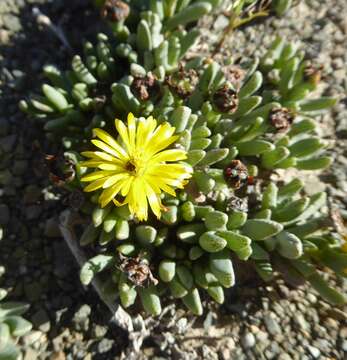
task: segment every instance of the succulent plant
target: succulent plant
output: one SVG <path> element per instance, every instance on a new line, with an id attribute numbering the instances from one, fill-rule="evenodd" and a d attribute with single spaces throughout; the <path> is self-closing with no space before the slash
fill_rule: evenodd
<path id="1" fill-rule="evenodd" d="M 31 323 L 24 319 L 21 315 L 30 307 L 26 304 L 15 302 L 4 302 L 3 300 L 7 295 L 6 289 L 0 289 L 0 359 L 9 360 L 16 360 L 20 355 L 20 351 L 16 344 L 19 337 L 23 336 L 30 331 L 32 327 Z M 4 272 L 3 268 L 1 270 L 1 276 Z"/>
<path id="2" fill-rule="evenodd" d="M 75 172 L 66 185 L 71 190 L 83 188 L 89 193 L 79 211 L 92 218 L 80 239 L 80 245 L 89 247 L 96 254 L 81 268 L 81 282 L 89 284 L 96 273 L 103 272 L 109 275 L 105 289 L 115 297 L 118 292 L 123 307 L 129 307 L 139 299 L 147 312 L 157 316 L 161 311 L 161 298 L 166 295 L 178 298 L 197 316 L 203 312 L 201 294 L 206 293 L 219 304 L 224 302 L 224 289 L 232 287 L 237 281 L 234 273 L 235 259 L 249 262 L 265 281 L 272 279 L 275 270 L 282 271 L 284 276 L 307 280 L 328 300 L 338 304 L 345 301 L 343 295 L 330 288 L 316 270 L 328 266 L 340 275 L 345 275 L 346 257 L 341 248 L 341 239 L 332 238 L 328 219 L 319 218 L 319 209 L 324 206 L 326 195 L 301 196 L 303 184 L 297 179 L 279 187 L 268 179 L 269 170 L 294 167 L 301 170 L 323 169 L 330 164 L 331 158 L 322 154 L 326 145 L 315 133 L 316 124 L 311 115 L 334 104 L 336 100 L 328 98 L 306 99 L 307 94 L 315 88 L 316 74 L 314 82 L 300 51 L 278 38 L 261 60 L 239 65 L 225 63 L 219 64 L 210 58 L 198 57 L 187 59 L 185 55 L 198 39 L 199 31 L 194 28 L 184 29 L 210 10 L 212 1 L 194 2 L 152 1 L 150 10 L 142 11 L 136 27 L 127 26 L 126 36 L 111 38 L 99 33 L 97 44 L 85 43 L 83 58 L 77 55 L 72 59 L 72 69 L 64 73 L 49 65 L 44 71 L 51 84 L 42 85 L 42 95 L 32 97 L 20 103 L 20 108 L 41 121 L 49 139 L 60 143 L 75 166 Z M 141 152 L 141 141 L 151 148 L 153 159 L 161 159 L 156 171 L 149 173 L 150 166 L 142 159 L 149 153 L 144 144 Z M 91 141 L 99 148 L 96 152 L 89 143 L 94 135 L 99 138 Z M 163 130 L 162 144 L 154 135 Z M 262 182 L 268 185 L 263 190 L 257 191 Z M 141 185 L 134 185 L 141 173 Z M 137 157 L 132 156 L 134 147 L 138 150 Z"/>

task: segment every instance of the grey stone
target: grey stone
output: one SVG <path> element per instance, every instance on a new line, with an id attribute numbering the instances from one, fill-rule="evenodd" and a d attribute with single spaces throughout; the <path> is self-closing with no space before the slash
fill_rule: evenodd
<path id="1" fill-rule="evenodd" d="M 97 349 L 98 353 L 102 354 L 105 353 L 109 352 L 112 348 L 113 346 L 113 342 L 115 341 L 106 338 L 104 339 L 102 339 L 98 344 Z"/>
<path id="2" fill-rule="evenodd" d="M 42 211 L 42 207 L 38 205 L 30 205 L 32 206 L 27 206 L 25 209 L 25 214 L 27 219 L 29 220 L 33 220 L 37 219 L 40 215 Z"/>
<path id="3" fill-rule="evenodd" d="M 61 233 L 59 227 L 59 223 L 57 218 L 53 217 L 46 220 L 45 225 L 44 231 L 44 235 L 48 237 L 61 237 Z"/>
<path id="4" fill-rule="evenodd" d="M 7 225 L 10 219 L 10 211 L 7 205 L 5 204 L 0 204 L 0 225 Z"/>
<path id="5" fill-rule="evenodd" d="M 12 151 L 17 140 L 17 136 L 13 134 L 4 137 L 0 139 L 0 148 L 6 153 L 8 153 Z"/>
<path id="6" fill-rule="evenodd" d="M 50 321 L 50 320 L 46 311 L 41 309 L 32 316 L 31 320 L 35 327 L 36 328 L 45 333 L 50 331 L 51 326 Z"/>
<path id="7" fill-rule="evenodd" d="M 75 314 L 72 321 L 75 325 L 76 330 L 80 330 L 87 331 L 89 327 L 89 317 L 91 313 L 91 309 L 89 305 L 85 304 L 80 307 L 80 308 Z"/>
<path id="8" fill-rule="evenodd" d="M 27 171 L 28 165 L 28 161 L 26 160 L 15 160 L 12 169 L 12 171 L 14 175 L 22 175 Z"/>
<path id="9" fill-rule="evenodd" d="M 300 313 L 298 313 L 293 319 L 295 324 L 297 325 L 300 330 L 305 330 L 305 331 L 309 330 L 310 326 L 309 325 L 302 314 Z"/>
<path id="10" fill-rule="evenodd" d="M 312 356 L 312 357 L 316 359 L 320 357 L 321 353 L 319 349 L 315 347 L 311 346 L 307 346 L 308 351 L 309 351 Z"/>
<path id="11" fill-rule="evenodd" d="M 97 339 L 101 338 L 105 336 L 107 332 L 107 327 L 96 324 L 95 326 L 94 324 L 92 331 L 93 337 L 97 338 Z"/>
<path id="12" fill-rule="evenodd" d="M 32 331 L 26 335 L 24 335 L 22 339 L 23 343 L 25 346 L 29 346 L 39 341 L 41 338 L 43 334 L 42 332 L 37 330 L 38 331 Z"/>
<path id="13" fill-rule="evenodd" d="M 42 292 L 42 287 L 40 283 L 38 282 L 31 282 L 33 283 L 25 284 L 24 287 L 25 294 L 28 300 L 34 302 L 38 300 L 41 296 Z"/>
<path id="14" fill-rule="evenodd" d="M 241 340 L 242 344 L 245 348 L 252 348 L 256 344 L 256 340 L 254 336 L 250 331 L 243 336 Z"/>
<path id="15" fill-rule="evenodd" d="M 267 329 L 271 335 L 274 335 L 279 334 L 282 332 L 281 328 L 275 318 L 269 314 L 267 314 L 264 318 L 264 322 Z"/>
<path id="16" fill-rule="evenodd" d="M 33 349 L 29 347 L 25 352 L 25 354 L 23 360 L 37 360 L 38 358 L 38 352 Z"/>
<path id="17" fill-rule="evenodd" d="M 22 26 L 18 17 L 14 15 L 7 13 L 9 14 L 4 14 L 2 18 L 5 27 L 12 32 L 16 32 L 20 30 L 21 30 Z"/>
<path id="18" fill-rule="evenodd" d="M 278 356 L 278 360 L 292 360 L 292 357 L 287 353 L 282 353 Z"/>

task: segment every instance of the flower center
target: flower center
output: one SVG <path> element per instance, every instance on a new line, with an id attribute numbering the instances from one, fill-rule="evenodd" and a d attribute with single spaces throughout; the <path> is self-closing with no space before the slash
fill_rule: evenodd
<path id="1" fill-rule="evenodd" d="M 144 174 L 145 168 L 145 164 L 140 158 L 134 157 L 136 158 L 132 158 L 126 163 L 125 168 L 125 170 L 129 172 L 131 175 L 136 176 L 141 176 Z"/>
<path id="2" fill-rule="evenodd" d="M 128 161 L 125 167 L 126 170 L 132 173 L 136 172 L 136 166 L 132 161 Z"/>

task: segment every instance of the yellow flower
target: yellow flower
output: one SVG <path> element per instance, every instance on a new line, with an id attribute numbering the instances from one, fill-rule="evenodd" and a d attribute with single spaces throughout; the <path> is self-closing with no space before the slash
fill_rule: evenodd
<path id="1" fill-rule="evenodd" d="M 130 112 L 127 127 L 121 120 L 115 120 L 115 126 L 122 141 L 117 142 L 114 138 L 102 129 L 94 129 L 94 134 L 100 139 L 93 139 L 92 143 L 101 150 L 82 152 L 83 156 L 90 159 L 80 164 L 84 167 L 96 168 L 97 170 L 83 177 L 81 181 L 91 183 L 83 189 L 87 192 L 103 189 L 99 199 L 102 208 L 112 201 L 119 207 L 127 203 L 131 213 L 135 215 L 140 221 L 148 219 L 148 202 L 155 215 L 159 218 L 163 209 L 160 198 L 161 191 L 175 196 L 174 188 L 183 188 L 191 176 L 192 170 L 189 165 L 176 162 L 187 158 L 186 151 L 179 149 L 165 149 L 177 140 L 179 136 L 173 136 L 175 129 L 168 122 L 157 126 L 157 121 L 151 117 L 136 119 Z M 122 203 L 116 199 L 117 195 L 123 197 Z"/>

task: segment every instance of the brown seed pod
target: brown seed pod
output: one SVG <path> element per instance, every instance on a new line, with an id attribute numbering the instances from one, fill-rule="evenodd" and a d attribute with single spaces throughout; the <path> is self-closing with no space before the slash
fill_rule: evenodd
<path id="1" fill-rule="evenodd" d="M 235 89 L 240 89 L 242 80 L 243 80 L 245 76 L 245 72 L 240 66 L 236 65 L 235 65 L 224 66 L 223 71 L 224 75 L 227 81 L 233 85 Z"/>
<path id="2" fill-rule="evenodd" d="M 129 7 L 125 2 L 118 0 L 107 0 L 104 4 L 101 9 L 101 17 L 108 20 L 112 22 L 116 22 L 124 20 L 129 16 L 130 11 Z"/>
<path id="3" fill-rule="evenodd" d="M 237 94 L 237 92 L 231 88 L 228 84 L 224 84 L 223 86 L 216 90 L 216 91 L 213 95 L 212 99 L 213 103 L 217 110 L 223 113 L 233 113 L 237 110 L 239 101 Z"/>
<path id="4" fill-rule="evenodd" d="M 121 254 L 119 254 L 120 260 L 119 268 L 127 277 L 131 282 L 137 286 L 142 286 L 140 287 L 147 286 L 151 284 L 157 285 L 158 280 L 154 278 L 150 269 L 146 261 L 138 256 L 133 258 L 124 256 Z"/>
<path id="5" fill-rule="evenodd" d="M 131 89 L 133 93 L 134 93 L 136 97 L 143 101 L 147 101 L 151 96 L 152 98 L 158 96 L 160 93 L 160 86 L 158 81 L 153 74 L 149 73 L 144 77 L 135 77 L 131 85 Z"/>
<path id="6" fill-rule="evenodd" d="M 310 83 L 315 86 L 317 86 L 320 81 L 322 77 L 322 75 L 323 65 L 319 65 L 313 64 L 310 62 L 308 62 L 304 70 L 304 80 Z"/>
<path id="7" fill-rule="evenodd" d="M 227 183 L 234 189 L 238 189 L 248 183 L 248 177 L 249 179 L 248 171 L 247 167 L 239 160 L 232 160 L 230 164 L 224 169 L 224 176 Z"/>
<path id="8" fill-rule="evenodd" d="M 287 131 L 293 122 L 294 120 L 294 115 L 292 111 L 287 108 L 283 107 L 279 108 L 275 108 L 271 110 L 269 117 L 270 122 L 273 127 L 279 132 L 283 132 Z"/>
<path id="9" fill-rule="evenodd" d="M 64 186 L 67 182 L 71 182 L 75 177 L 75 171 L 73 162 L 62 155 L 45 155 L 45 164 L 47 169 L 49 173 L 49 177 L 53 184 L 57 186 Z"/>
<path id="10" fill-rule="evenodd" d="M 169 87 L 171 91 L 179 97 L 183 99 L 187 98 L 192 94 L 196 87 L 198 83 L 198 75 L 194 69 L 185 70 L 181 65 L 178 71 L 170 75 L 165 78 L 165 82 Z"/>
<path id="11" fill-rule="evenodd" d="M 248 201 L 246 197 L 244 198 L 240 198 L 236 196 L 231 196 L 228 200 L 226 206 L 226 211 L 229 212 L 233 210 L 245 212 L 248 212 Z"/>

